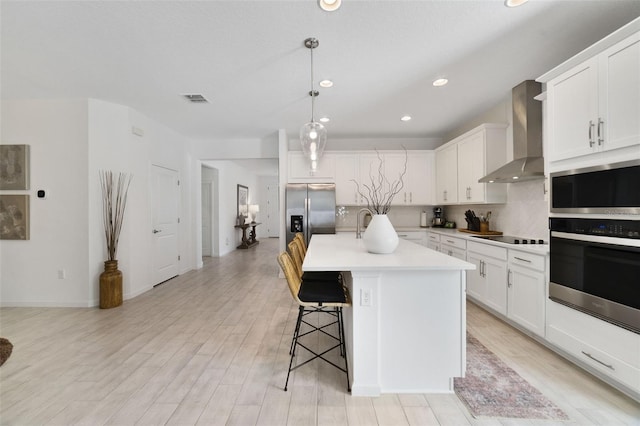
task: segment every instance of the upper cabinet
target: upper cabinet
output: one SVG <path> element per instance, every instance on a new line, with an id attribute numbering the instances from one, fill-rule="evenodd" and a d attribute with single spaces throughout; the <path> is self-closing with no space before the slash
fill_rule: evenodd
<path id="1" fill-rule="evenodd" d="M 290 183 L 307 182 L 334 182 L 335 170 L 335 155 L 331 153 L 324 153 L 318 162 L 317 168 L 315 172 L 311 171 L 309 160 L 304 155 L 301 151 L 288 151 L 288 175 Z"/>
<path id="2" fill-rule="evenodd" d="M 454 204 L 458 202 L 458 149 L 457 144 L 451 144 L 441 149 L 437 149 L 435 153 L 436 173 L 436 200 L 437 204 Z"/>
<path id="3" fill-rule="evenodd" d="M 547 82 L 547 114 L 549 138 L 547 145 L 549 163 L 579 158 L 585 161 L 596 161 L 601 158 L 605 160 L 611 151 L 640 144 L 640 33 L 636 32 Z M 627 155 L 620 151 L 619 155 Z"/>
<path id="4" fill-rule="evenodd" d="M 289 152 L 289 182 L 336 182 L 336 204 L 341 205 L 367 205 L 366 201 L 361 195 L 368 195 L 368 191 L 363 185 L 371 186 L 372 180 L 378 185 L 381 171 L 383 175 L 383 186 L 385 194 L 390 191 L 389 185 L 399 180 L 402 173 L 402 186 L 398 191 L 393 200 L 391 205 L 411 205 L 422 206 L 435 204 L 434 189 L 435 177 L 434 151 L 419 151 L 400 151 L 363 151 L 359 152 L 341 151 L 325 152 L 318 163 L 318 168 L 315 174 L 311 173 L 307 162 L 300 152 Z M 360 190 L 362 194 L 358 193 L 356 182 L 360 185 Z M 383 164 L 379 165 L 382 158 Z"/>
<path id="5" fill-rule="evenodd" d="M 490 203 L 506 203 L 506 185 L 479 183 L 479 179 L 506 163 L 506 124 L 484 124 L 472 130 L 436 149 L 436 198 L 438 204 L 467 204 Z"/>

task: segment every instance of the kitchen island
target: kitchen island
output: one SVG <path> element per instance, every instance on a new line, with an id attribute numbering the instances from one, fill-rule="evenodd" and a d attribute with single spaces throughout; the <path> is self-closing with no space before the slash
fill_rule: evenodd
<path id="1" fill-rule="evenodd" d="M 465 304 L 466 270 L 476 268 L 473 264 L 440 253 L 403 239 L 393 254 L 372 254 L 367 252 L 361 239 L 356 239 L 354 234 L 316 235 L 312 237 L 303 265 L 303 271 L 344 270 L 345 283 L 351 294 L 353 306 L 344 311 L 346 343 L 352 381 L 352 395 L 357 396 L 377 396 L 383 393 L 453 392 L 453 377 L 463 377 L 466 366 L 466 309 Z"/>

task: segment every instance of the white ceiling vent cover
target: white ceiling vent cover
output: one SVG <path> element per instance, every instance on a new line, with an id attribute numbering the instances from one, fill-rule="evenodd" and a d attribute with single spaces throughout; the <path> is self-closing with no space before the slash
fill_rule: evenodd
<path id="1" fill-rule="evenodd" d="M 183 94 L 184 97 L 191 102 L 196 103 L 208 103 L 208 101 L 203 95 L 199 94 Z"/>

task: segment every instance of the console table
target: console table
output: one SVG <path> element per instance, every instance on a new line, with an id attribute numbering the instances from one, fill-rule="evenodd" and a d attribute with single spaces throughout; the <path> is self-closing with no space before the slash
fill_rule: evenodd
<path id="1" fill-rule="evenodd" d="M 247 249 L 260 243 L 256 238 L 255 228 L 261 223 L 253 222 L 252 223 L 248 223 L 240 225 L 235 225 L 235 228 L 239 228 L 242 229 L 242 240 L 241 244 L 236 249 Z M 247 235 L 247 228 L 251 228 L 248 238 Z"/>

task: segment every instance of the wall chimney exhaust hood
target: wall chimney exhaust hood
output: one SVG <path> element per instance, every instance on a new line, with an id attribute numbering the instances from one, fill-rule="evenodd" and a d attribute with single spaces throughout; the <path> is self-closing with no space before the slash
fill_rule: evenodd
<path id="1" fill-rule="evenodd" d="M 513 137 L 513 147 L 514 160 L 478 180 L 482 183 L 513 183 L 544 178 L 544 160 L 542 156 L 542 104 L 533 98 L 541 93 L 541 84 L 533 80 L 527 80 L 512 89 Z"/>

